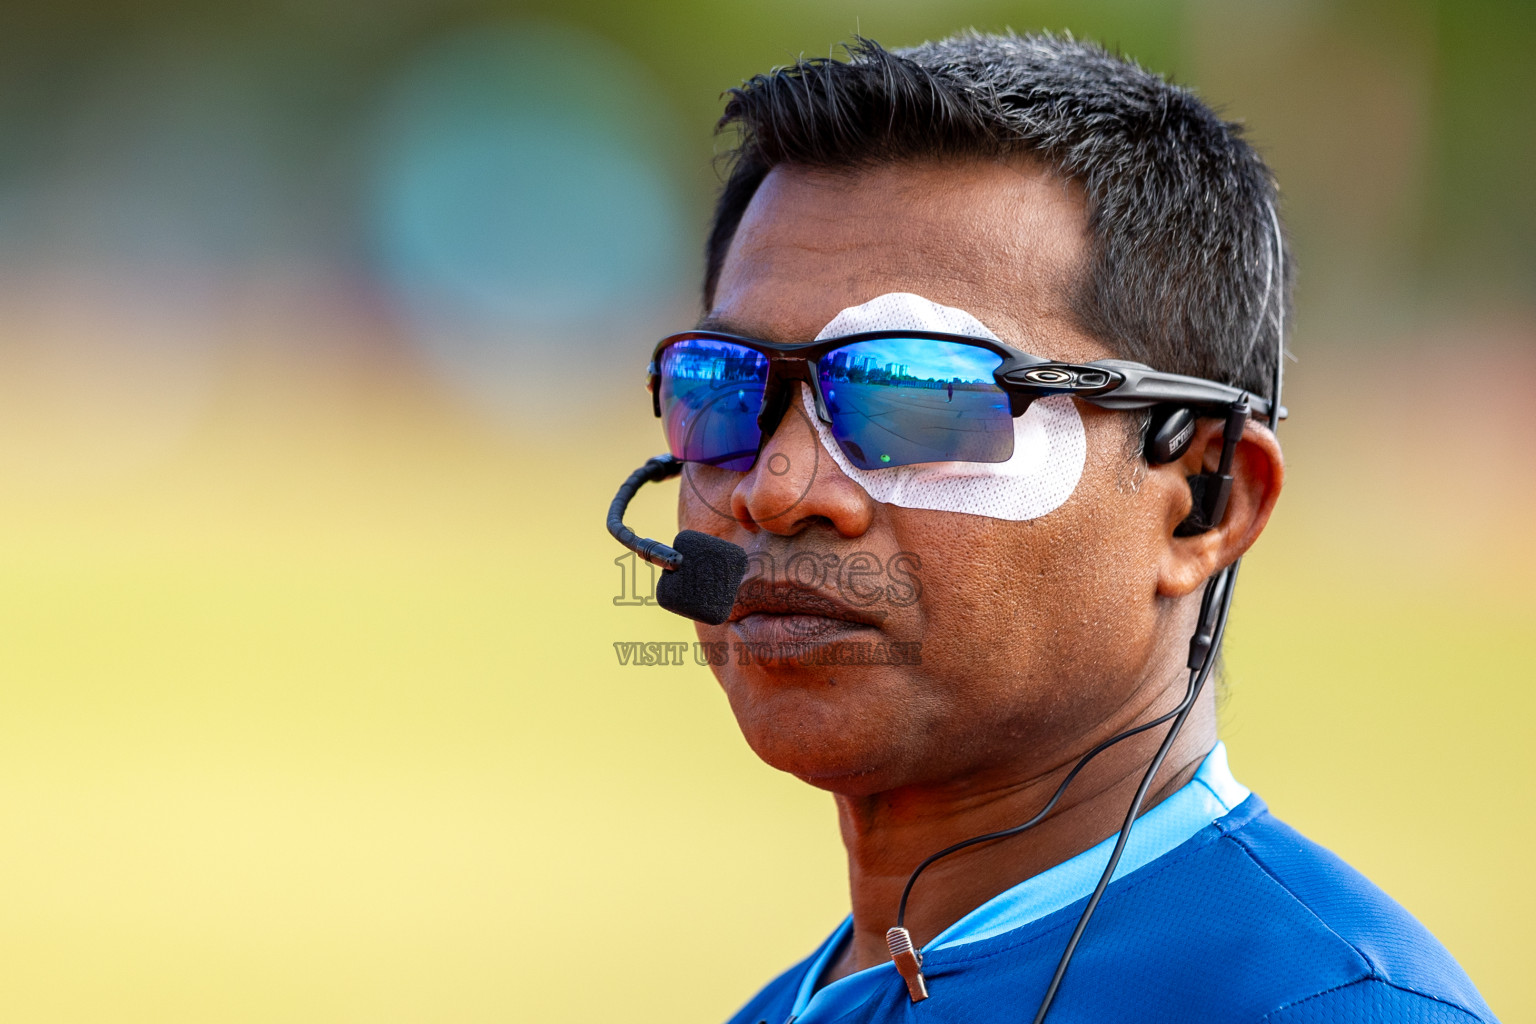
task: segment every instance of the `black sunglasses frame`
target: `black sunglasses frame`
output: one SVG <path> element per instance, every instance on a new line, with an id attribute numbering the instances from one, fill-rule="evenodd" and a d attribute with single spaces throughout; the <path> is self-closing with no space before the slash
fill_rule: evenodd
<path id="1" fill-rule="evenodd" d="M 995 383 L 1010 397 L 1010 413 L 1018 418 L 1036 399 L 1066 394 L 1110 410 L 1137 410 L 1162 405 L 1182 405 L 1208 416 L 1222 416 L 1246 400 L 1251 416 L 1269 417 L 1270 403 L 1241 389 L 1205 379 L 1161 372 L 1136 362 L 1108 358 L 1087 363 L 1070 363 L 1046 359 L 991 339 L 937 332 L 892 330 L 860 333 L 802 343 L 784 343 L 708 330 L 693 330 L 670 335 L 656 344 L 647 372 L 647 386 L 652 396 L 654 415 L 660 418 L 660 358 L 667 347 L 680 342 L 696 340 L 727 342 L 758 352 L 770 360 L 758 424 L 767 440 L 792 400 L 791 382 L 804 381 L 811 389 L 818 418 L 829 425 L 832 421 L 814 369 L 819 359 L 832 351 L 860 342 L 901 338 L 963 344 L 992 351 L 1004 359 L 994 372 Z M 1285 418 L 1287 412 L 1282 406 L 1278 418 Z"/>

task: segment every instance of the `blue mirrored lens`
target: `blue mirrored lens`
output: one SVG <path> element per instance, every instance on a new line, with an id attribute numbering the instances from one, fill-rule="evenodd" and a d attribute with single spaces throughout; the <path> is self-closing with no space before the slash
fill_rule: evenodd
<path id="1" fill-rule="evenodd" d="M 742 345 L 716 340 L 693 339 L 674 343 L 663 349 L 659 369 L 660 404 L 668 445 L 673 456 L 736 471 L 748 471 L 755 460 L 761 436 L 757 421 L 768 373 L 768 358 Z"/>
<path id="2" fill-rule="evenodd" d="M 832 434 L 851 462 L 863 470 L 939 461 L 1004 462 L 1013 456 L 1013 419 L 1008 395 L 996 383 L 993 375 L 1004 357 L 983 347 L 926 339 L 893 338 L 853 343 L 822 356 L 818 362 L 819 385 L 832 419 Z"/>

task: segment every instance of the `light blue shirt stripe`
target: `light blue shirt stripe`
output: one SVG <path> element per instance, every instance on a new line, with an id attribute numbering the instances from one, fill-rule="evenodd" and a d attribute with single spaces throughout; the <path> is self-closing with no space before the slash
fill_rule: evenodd
<path id="1" fill-rule="evenodd" d="M 1111 836 L 1093 847 L 1004 891 L 961 918 L 923 947 L 924 952 L 980 941 L 1011 931 L 1059 910 L 1091 894 L 1108 861 L 1118 836 Z M 1201 764 L 1192 780 L 1139 818 L 1133 828 L 1114 877 L 1121 878 L 1174 850 L 1216 819 L 1225 816 L 1252 794 L 1231 775 L 1224 744 L 1219 741 Z M 792 1012 L 798 1024 L 812 1024 L 815 1019 L 831 1019 L 862 1003 L 876 987 L 898 977 L 889 961 L 843 978 L 817 991 L 815 985 L 831 959 L 840 951 L 852 929 L 851 915 L 823 942 L 799 987 Z"/>

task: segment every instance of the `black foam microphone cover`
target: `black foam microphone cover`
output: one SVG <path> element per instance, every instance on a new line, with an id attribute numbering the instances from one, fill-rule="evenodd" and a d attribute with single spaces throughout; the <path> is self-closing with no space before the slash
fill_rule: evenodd
<path id="1" fill-rule="evenodd" d="M 740 546 L 711 535 L 686 529 L 678 534 L 672 545 L 683 557 L 683 564 L 676 570 L 663 572 L 657 584 L 656 596 L 659 606 L 675 613 L 711 625 L 721 624 L 729 618 L 740 585 L 748 570 L 747 555 Z"/>

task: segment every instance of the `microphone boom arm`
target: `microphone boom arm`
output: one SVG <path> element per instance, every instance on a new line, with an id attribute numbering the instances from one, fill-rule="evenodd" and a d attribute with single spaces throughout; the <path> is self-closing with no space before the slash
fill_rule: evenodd
<path id="1" fill-rule="evenodd" d="M 684 463 L 668 453 L 652 458 L 631 474 L 619 489 L 611 503 L 607 519 L 607 529 L 619 543 L 633 551 L 648 562 L 669 571 L 675 571 L 683 564 L 684 556 L 674 548 L 653 539 L 641 537 L 623 523 L 623 518 L 629 504 L 640 488 L 646 483 L 663 481 L 679 474 Z"/>

